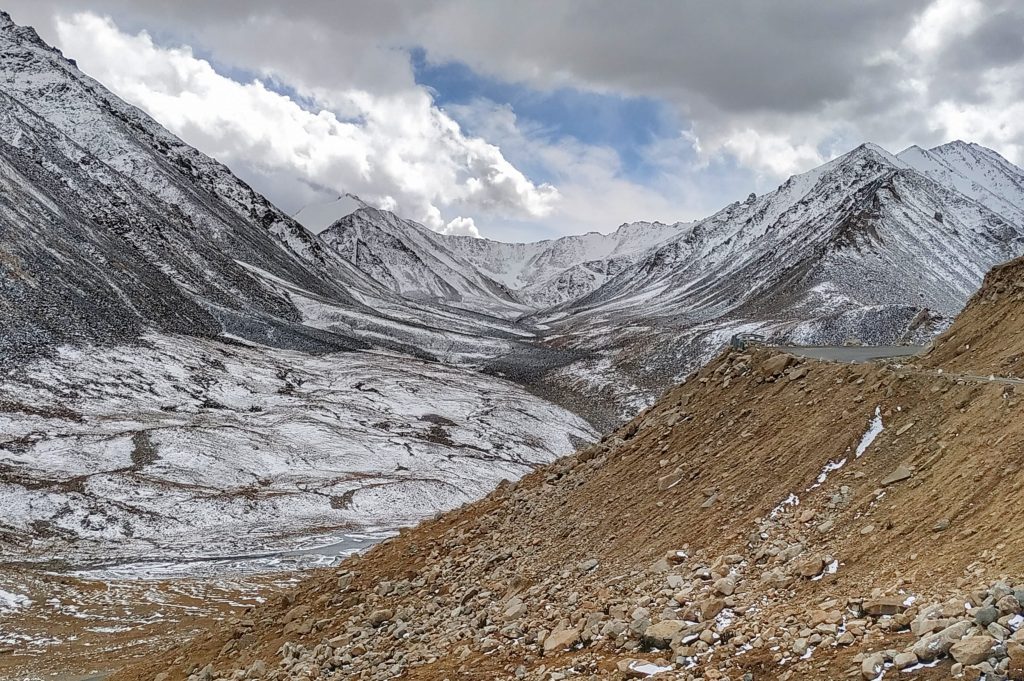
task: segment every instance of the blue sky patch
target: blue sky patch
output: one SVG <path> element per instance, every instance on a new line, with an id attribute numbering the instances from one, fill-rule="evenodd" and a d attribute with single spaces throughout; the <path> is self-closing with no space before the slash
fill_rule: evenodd
<path id="1" fill-rule="evenodd" d="M 632 97 L 562 88 L 546 91 L 538 90 L 519 83 L 503 81 L 479 74 L 466 65 L 458 62 L 435 63 L 428 60 L 423 50 L 417 49 L 410 52 L 416 83 L 431 88 L 438 106 L 465 104 L 481 99 L 510 106 L 519 120 L 528 122 L 531 132 L 539 131 L 549 141 L 571 137 L 587 145 L 604 146 L 615 150 L 621 159 L 624 174 L 631 179 L 642 182 L 659 171 L 649 163 L 643 148 L 664 139 L 675 139 L 685 127 L 670 106 L 656 99 L 645 97 Z M 469 134 L 476 134 L 468 121 L 459 120 Z M 449 111 L 457 120 L 457 112 Z M 534 178 L 542 181 L 550 178 Z"/>

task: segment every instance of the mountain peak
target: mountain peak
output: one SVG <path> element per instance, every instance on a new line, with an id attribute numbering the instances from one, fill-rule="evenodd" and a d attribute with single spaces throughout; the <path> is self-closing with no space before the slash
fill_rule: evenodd
<path id="1" fill-rule="evenodd" d="M 38 34 L 32 26 L 23 26 L 16 23 L 13 19 L 10 14 L 0 9 L 0 36 L 8 36 L 17 40 L 32 43 L 50 50 L 56 50 L 52 46 L 48 45 Z"/>
<path id="2" fill-rule="evenodd" d="M 904 165 L 895 155 L 877 144 L 869 142 L 865 142 L 841 157 L 850 159 L 859 158 L 869 158 L 883 162 L 894 166 L 903 167 Z"/>

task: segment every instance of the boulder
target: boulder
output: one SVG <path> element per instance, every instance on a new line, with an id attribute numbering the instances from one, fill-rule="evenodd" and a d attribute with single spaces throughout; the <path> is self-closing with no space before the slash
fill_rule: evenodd
<path id="1" fill-rule="evenodd" d="M 995 644 L 995 640 L 987 636 L 969 636 L 954 643 L 950 649 L 950 654 L 956 661 L 965 665 L 975 665 L 985 661 L 993 654 L 993 648 Z"/>
<path id="2" fill-rule="evenodd" d="M 881 653 L 876 653 L 866 657 L 862 663 L 861 671 L 863 679 L 876 679 L 884 669 L 885 659 Z"/>
<path id="3" fill-rule="evenodd" d="M 572 629 L 557 629 L 546 637 L 543 644 L 543 649 L 545 653 L 563 650 L 575 644 L 579 639 L 580 635 L 579 631 Z"/>
<path id="4" fill-rule="evenodd" d="M 763 361 L 759 368 L 759 373 L 767 377 L 772 377 L 781 375 L 795 360 L 793 356 L 784 354 L 780 354 Z"/>
<path id="5" fill-rule="evenodd" d="M 886 486 L 908 479 L 912 476 L 912 472 L 905 467 L 899 466 L 892 472 L 881 480 L 881 485 Z"/>
<path id="6" fill-rule="evenodd" d="M 734 593 L 737 585 L 735 576 L 727 576 L 715 581 L 714 586 L 716 592 L 723 596 L 729 596 Z"/>
<path id="7" fill-rule="evenodd" d="M 310 607 L 307 605 L 298 605 L 289 610 L 285 615 L 282 623 L 287 624 L 305 616 L 310 611 Z"/>
<path id="8" fill-rule="evenodd" d="M 811 556 L 797 563 L 796 568 L 799 575 L 807 580 L 815 577 L 822 573 L 825 567 L 825 561 L 819 556 Z"/>
<path id="9" fill-rule="evenodd" d="M 978 609 L 974 614 L 975 623 L 977 623 L 980 627 L 985 628 L 994 622 L 999 618 L 1000 614 L 999 610 L 995 607 L 991 606 L 987 606 Z"/>
<path id="10" fill-rule="evenodd" d="M 917 665 L 919 661 L 916 655 L 912 652 L 903 652 L 896 655 L 893 660 L 893 663 L 897 670 L 902 670 Z"/>
<path id="11" fill-rule="evenodd" d="M 969 622 L 961 621 L 933 634 L 928 635 L 919 640 L 912 648 L 912 652 L 924 663 L 930 662 L 944 655 L 948 654 L 952 645 L 963 637 L 971 626 Z"/>
<path id="12" fill-rule="evenodd" d="M 894 598 L 883 598 L 869 600 L 864 602 L 863 607 L 864 613 L 870 616 L 877 617 L 888 615 L 895 615 L 904 612 L 906 609 L 902 599 Z"/>
<path id="13" fill-rule="evenodd" d="M 662 620 L 654 624 L 649 626 L 644 630 L 641 641 L 645 646 L 662 649 L 666 649 L 670 647 L 673 640 L 682 633 L 687 626 L 686 622 L 679 620 Z"/>
<path id="14" fill-rule="evenodd" d="M 367 622 L 374 627 L 379 627 L 394 617 L 394 612 L 388 609 L 379 609 L 370 613 Z"/>

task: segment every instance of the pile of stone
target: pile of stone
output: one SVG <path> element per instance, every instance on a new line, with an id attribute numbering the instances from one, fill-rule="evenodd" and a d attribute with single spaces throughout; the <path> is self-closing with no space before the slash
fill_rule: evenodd
<path id="1" fill-rule="evenodd" d="M 889 649 L 864 655 L 861 663 L 863 678 L 876 679 L 885 668 L 894 667 L 898 670 L 905 670 L 946 658 L 952 659 L 951 677 L 975 680 L 982 678 L 1024 681 L 1024 586 L 1013 587 L 1006 581 L 999 581 L 987 588 L 974 591 L 964 596 L 924 607 L 899 608 L 899 615 L 893 622 L 894 628 L 909 629 L 918 640 L 901 652 Z"/>

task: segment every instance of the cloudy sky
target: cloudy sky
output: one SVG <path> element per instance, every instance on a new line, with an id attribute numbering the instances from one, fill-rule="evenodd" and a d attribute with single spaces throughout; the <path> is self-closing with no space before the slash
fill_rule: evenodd
<path id="1" fill-rule="evenodd" d="M 930 146 L 958 138 L 989 145 L 1017 164 L 1024 162 L 1024 3 L 976 0 L 773 1 L 461 0 L 270 1 L 266 0 L 8 0 L 5 7 L 19 23 L 30 24 L 87 72 L 195 146 L 217 158 L 288 212 L 348 191 L 440 230 L 525 241 L 590 230 L 607 231 L 626 221 L 696 219 L 869 140 L 896 152 L 911 144 Z"/>

